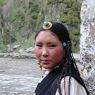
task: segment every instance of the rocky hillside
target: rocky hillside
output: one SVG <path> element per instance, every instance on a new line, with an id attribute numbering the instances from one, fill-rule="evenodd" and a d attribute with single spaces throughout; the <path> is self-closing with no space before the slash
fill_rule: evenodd
<path id="1" fill-rule="evenodd" d="M 34 0 L 36 1 L 30 0 L 0 0 L 0 51 L 3 52 L 7 52 L 7 49 L 9 45 L 10 49 L 15 45 L 20 45 L 19 49 L 20 48 L 27 48 L 33 45 L 33 36 L 35 33 L 39 28 L 41 24 L 45 19 L 54 21 L 58 21 L 64 23 L 67 27 L 70 32 L 71 37 L 72 39 L 73 47 L 73 51 L 75 52 L 79 50 L 79 46 L 80 24 L 80 4 L 78 1 L 74 0 Z"/>

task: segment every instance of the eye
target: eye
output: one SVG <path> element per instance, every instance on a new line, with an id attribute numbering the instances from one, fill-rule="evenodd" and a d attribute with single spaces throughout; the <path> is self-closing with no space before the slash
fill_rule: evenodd
<path id="1" fill-rule="evenodd" d="M 54 48 L 58 45 L 52 44 L 50 44 L 49 46 L 50 48 Z"/>
<path id="2" fill-rule="evenodd" d="M 43 46 L 40 44 L 35 44 L 36 47 L 41 48 Z"/>
<path id="3" fill-rule="evenodd" d="M 52 47 L 56 47 L 56 45 L 49 45 Z"/>

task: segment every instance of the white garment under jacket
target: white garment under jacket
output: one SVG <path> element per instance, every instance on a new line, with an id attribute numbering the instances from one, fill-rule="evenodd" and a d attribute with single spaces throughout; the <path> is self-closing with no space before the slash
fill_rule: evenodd
<path id="1" fill-rule="evenodd" d="M 87 95 L 86 91 L 83 86 L 76 81 L 72 76 L 71 78 L 70 82 L 71 80 L 70 85 L 70 95 Z M 66 95 L 68 95 L 68 86 L 69 80 L 69 76 L 66 76 L 65 79 L 65 91 L 64 90 L 64 77 L 61 81 L 61 89 L 62 95 L 65 95 L 65 92 L 66 90 Z M 46 71 L 43 78 L 39 81 L 41 82 L 49 73 L 49 71 Z M 55 94 L 55 95 L 59 95 L 58 88 Z"/>
<path id="2" fill-rule="evenodd" d="M 71 78 L 70 92 L 70 95 L 87 95 L 87 94 L 83 86 L 78 83 L 74 78 Z M 65 79 L 65 83 L 66 95 L 68 95 L 68 84 L 69 78 L 68 75 Z M 61 81 L 61 87 L 62 95 L 65 95 L 64 88 L 64 77 Z M 59 95 L 59 94 L 58 90 L 57 90 L 55 95 Z"/>

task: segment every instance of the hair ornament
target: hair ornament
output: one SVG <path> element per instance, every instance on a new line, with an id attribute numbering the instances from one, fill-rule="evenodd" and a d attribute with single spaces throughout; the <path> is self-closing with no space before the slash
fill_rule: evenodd
<path id="1" fill-rule="evenodd" d="M 63 44 L 64 48 L 66 45 L 65 41 Z"/>
<path id="2" fill-rule="evenodd" d="M 50 29 L 52 27 L 52 23 L 47 21 L 44 21 L 43 25 L 43 29 Z"/>

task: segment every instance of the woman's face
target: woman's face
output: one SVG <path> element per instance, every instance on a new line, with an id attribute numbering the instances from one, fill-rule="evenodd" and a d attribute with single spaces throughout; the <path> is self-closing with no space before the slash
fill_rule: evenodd
<path id="1" fill-rule="evenodd" d="M 65 52 L 61 43 L 56 35 L 48 30 L 44 31 L 41 31 L 37 36 L 35 40 L 35 53 L 37 58 L 39 62 L 41 67 L 48 69 L 53 69 L 58 63 L 59 65 L 59 62 L 63 59 Z"/>

